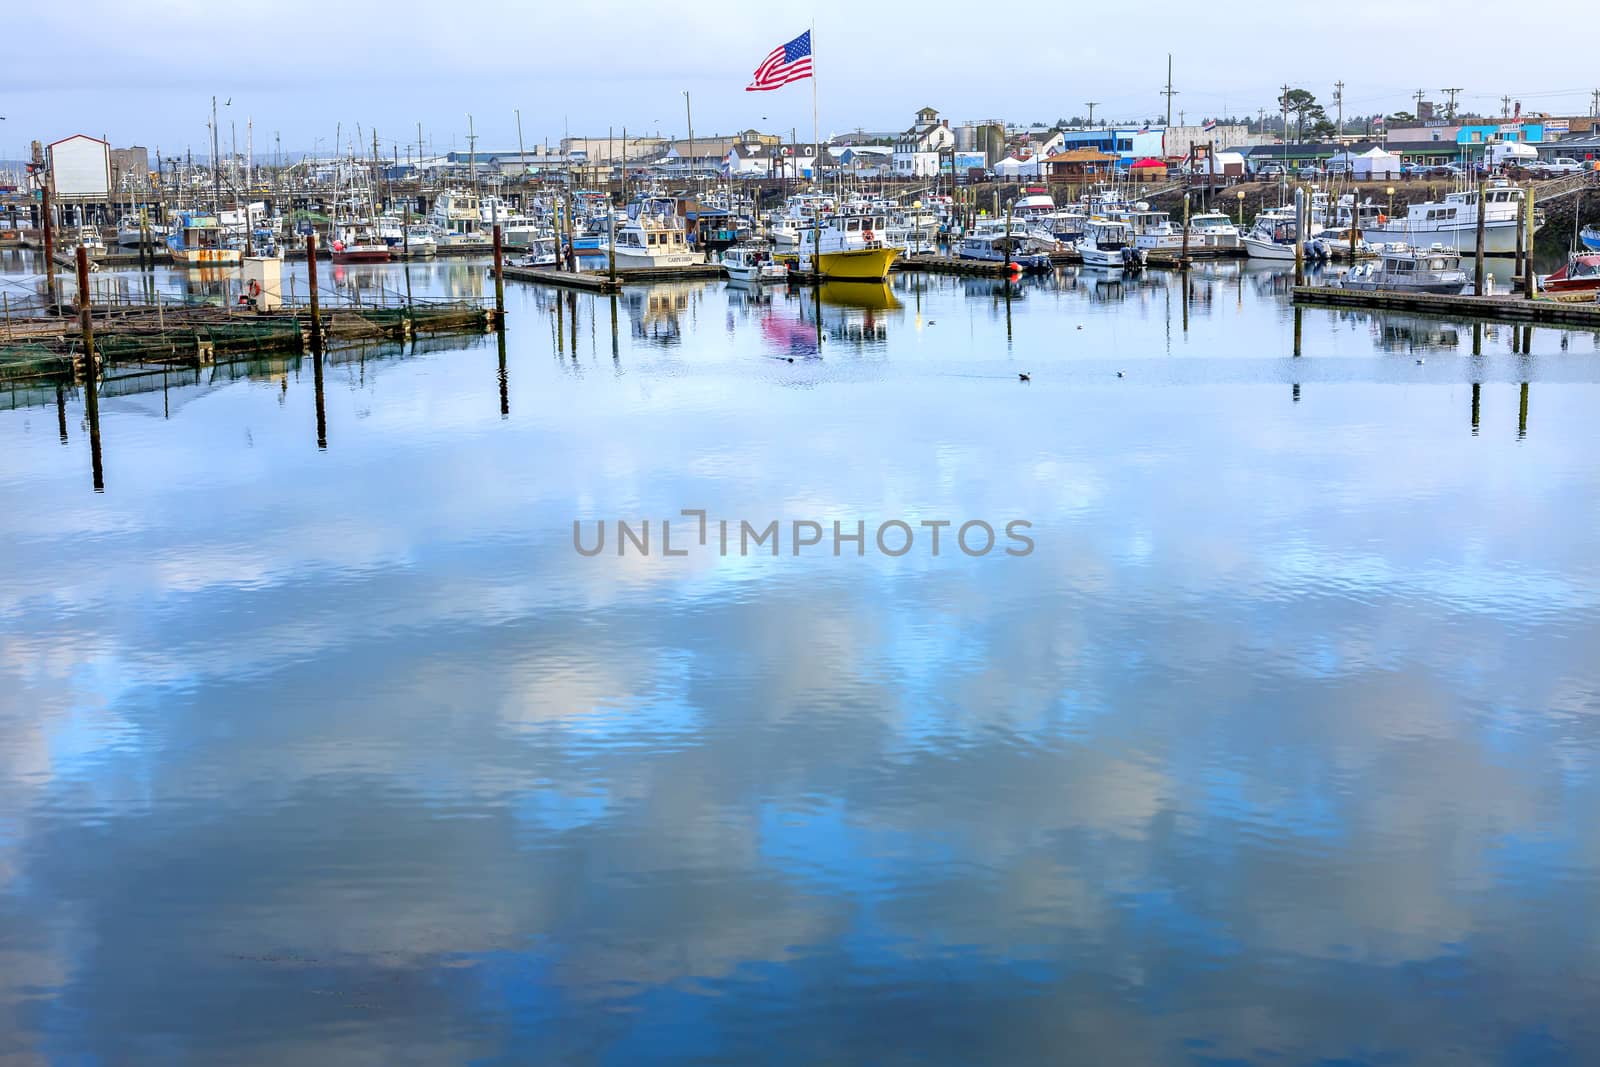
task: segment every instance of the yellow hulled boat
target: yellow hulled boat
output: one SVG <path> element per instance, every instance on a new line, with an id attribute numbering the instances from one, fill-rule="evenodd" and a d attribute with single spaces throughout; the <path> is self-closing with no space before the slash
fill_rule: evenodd
<path id="1" fill-rule="evenodd" d="M 868 214 L 840 214 L 828 218 L 823 224 L 820 234 L 812 233 L 810 246 L 802 244 L 800 251 L 800 270 L 807 272 L 813 271 L 813 257 L 820 263 L 820 275 L 828 281 L 885 282 L 899 249 L 885 245 L 887 221 L 884 217 Z"/>

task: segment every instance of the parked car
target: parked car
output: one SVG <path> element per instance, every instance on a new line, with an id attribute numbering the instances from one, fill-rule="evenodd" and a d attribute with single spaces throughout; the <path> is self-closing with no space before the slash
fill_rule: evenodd
<path id="1" fill-rule="evenodd" d="M 1280 178 L 1285 176 L 1286 172 L 1283 166 L 1277 163 L 1266 163 L 1259 167 L 1255 174 L 1259 179 Z"/>
<path id="2" fill-rule="evenodd" d="M 1323 177 L 1330 173 L 1330 170 L 1321 166 L 1314 164 L 1305 164 L 1300 167 L 1297 173 L 1300 178 L 1318 178 Z"/>

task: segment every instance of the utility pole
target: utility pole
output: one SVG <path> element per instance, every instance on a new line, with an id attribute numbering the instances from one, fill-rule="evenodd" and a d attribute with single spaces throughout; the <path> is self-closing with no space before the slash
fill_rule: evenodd
<path id="1" fill-rule="evenodd" d="M 1334 100 L 1337 108 L 1337 124 L 1335 137 L 1336 141 L 1343 133 L 1343 90 L 1345 83 L 1341 80 L 1337 80 L 1335 84 Z"/>
<path id="2" fill-rule="evenodd" d="M 1416 109 L 1413 116 L 1420 122 L 1422 118 L 1422 107 L 1425 97 L 1425 90 L 1419 88 L 1413 95 L 1416 102 Z"/>
<path id="3" fill-rule="evenodd" d="M 1510 112 L 1511 97 L 1508 95 L 1503 95 L 1502 100 L 1502 118 L 1509 118 Z"/>
<path id="4" fill-rule="evenodd" d="M 1600 88 L 1596 88 L 1592 92 L 1591 117 L 1600 118 Z"/>
<path id="5" fill-rule="evenodd" d="M 1280 100 L 1282 128 L 1282 137 L 1285 148 L 1284 156 L 1285 164 L 1287 163 L 1287 147 L 1288 142 L 1287 129 L 1287 116 L 1288 112 L 1287 95 L 1290 88 L 1286 83 L 1281 86 Z"/>
<path id="6" fill-rule="evenodd" d="M 1088 116 L 1087 125 L 1093 128 L 1094 122 L 1094 109 L 1101 102 L 1095 101 L 1085 102 L 1088 109 Z"/>
<path id="7" fill-rule="evenodd" d="M 1178 93 L 1172 87 L 1172 55 L 1168 53 L 1168 69 L 1166 87 L 1162 92 L 1166 99 L 1166 126 L 1171 127 L 1172 97 Z"/>
<path id="8" fill-rule="evenodd" d="M 1446 108 L 1446 118 L 1450 121 L 1454 120 L 1456 112 L 1456 102 L 1457 94 L 1462 91 L 1461 87 L 1452 87 L 1439 90 L 1443 93 L 1448 94 L 1449 98 Z"/>

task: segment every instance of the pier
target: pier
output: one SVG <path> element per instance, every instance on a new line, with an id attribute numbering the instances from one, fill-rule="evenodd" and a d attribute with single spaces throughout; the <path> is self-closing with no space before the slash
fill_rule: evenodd
<path id="1" fill-rule="evenodd" d="M 1592 293 L 1574 294 L 1584 297 L 1583 301 L 1540 298 L 1532 299 L 1511 295 L 1480 296 L 1415 293 L 1387 290 L 1367 291 L 1317 285 L 1299 285 L 1292 289 L 1295 304 L 1351 307 L 1420 313 L 1445 318 L 1463 318 L 1557 326 L 1578 327 L 1600 330 L 1600 306 Z"/>

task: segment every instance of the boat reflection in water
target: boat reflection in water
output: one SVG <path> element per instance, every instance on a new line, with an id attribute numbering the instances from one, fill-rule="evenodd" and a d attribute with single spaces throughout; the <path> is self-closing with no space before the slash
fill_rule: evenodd
<path id="1" fill-rule="evenodd" d="M 679 282 L 654 284 L 640 288 L 625 288 L 619 298 L 629 317 L 632 336 L 655 344 L 672 345 L 680 343 L 683 335 L 683 319 L 704 292 L 712 285 L 722 289 L 722 283 Z"/>

